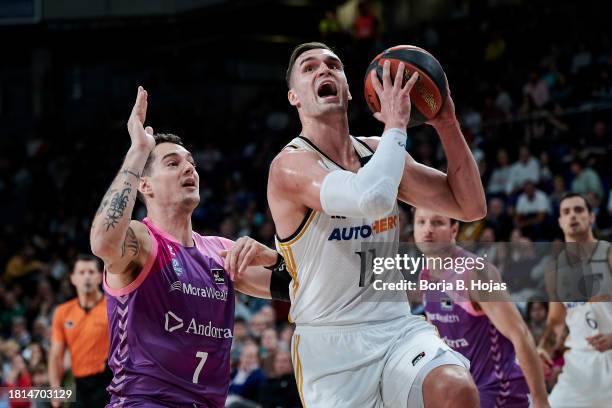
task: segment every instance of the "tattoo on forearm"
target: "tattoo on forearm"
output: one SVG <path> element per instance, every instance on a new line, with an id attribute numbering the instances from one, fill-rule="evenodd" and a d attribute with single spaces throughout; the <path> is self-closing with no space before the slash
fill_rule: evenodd
<path id="1" fill-rule="evenodd" d="M 125 186 L 121 192 L 116 192 L 110 201 L 108 210 L 106 212 L 106 216 L 104 222 L 107 231 L 112 228 L 114 228 L 120 221 L 124 214 L 124 211 L 129 201 L 132 190 L 130 183 L 125 182 L 124 184 Z"/>
<path id="2" fill-rule="evenodd" d="M 97 215 L 101 214 L 108 204 L 111 196 L 112 195 L 116 192 L 116 189 L 114 189 L 110 188 L 106 193 L 103 198 L 99 207 L 96 214 Z"/>
<path id="3" fill-rule="evenodd" d="M 122 174 L 126 176 L 131 175 L 137 178 L 138 180 L 141 176 L 138 173 L 126 168 L 127 169 L 123 169 L 118 173 L 121 174 Z"/>
<path id="4" fill-rule="evenodd" d="M 126 237 L 123 243 L 122 248 L 122 257 L 124 256 L 126 248 L 130 250 L 130 251 L 134 257 L 138 255 L 139 251 L 139 243 L 137 238 L 132 228 L 128 226 L 128 229 L 126 233 Z"/>

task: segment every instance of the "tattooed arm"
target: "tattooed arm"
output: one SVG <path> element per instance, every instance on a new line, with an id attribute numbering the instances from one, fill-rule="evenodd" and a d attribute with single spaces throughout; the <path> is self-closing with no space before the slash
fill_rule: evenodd
<path id="1" fill-rule="evenodd" d="M 131 219 L 140 180 L 140 176 L 151 151 L 156 146 L 152 135 L 153 131 L 149 126 L 145 132 L 144 125 L 147 106 L 147 92 L 139 86 L 137 98 L 128 122 L 128 129 L 132 143 L 121 168 L 102 200 L 94 219 L 90 233 L 90 242 L 93 253 L 104 260 L 106 270 L 109 274 L 108 283 L 114 288 L 119 288 L 127 285 L 134 279 L 147 256 L 151 246 L 151 240 L 145 227 L 140 223 Z"/>

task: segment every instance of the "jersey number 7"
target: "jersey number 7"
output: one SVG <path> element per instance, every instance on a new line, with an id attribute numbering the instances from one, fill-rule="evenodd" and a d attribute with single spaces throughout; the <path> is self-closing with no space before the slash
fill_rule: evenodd
<path id="1" fill-rule="evenodd" d="M 192 380 L 193 383 L 196 384 L 198 383 L 200 373 L 206 361 L 208 356 L 207 352 L 198 351 L 197 353 L 196 351 L 196 358 L 199 358 L 200 360 L 194 372 Z"/>

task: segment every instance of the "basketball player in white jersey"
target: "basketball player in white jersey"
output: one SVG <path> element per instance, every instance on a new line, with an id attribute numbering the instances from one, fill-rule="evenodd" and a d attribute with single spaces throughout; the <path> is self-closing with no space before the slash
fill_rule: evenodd
<path id="1" fill-rule="evenodd" d="M 391 80 L 389 64 L 384 65 L 382 85 L 373 75 L 374 86 L 381 102 L 381 111 L 374 116 L 386 125 L 382 137 L 356 138 L 349 134 L 347 110 L 351 97 L 341 61 L 333 51 L 322 43 L 307 43 L 297 47 L 291 56 L 287 76 L 289 103 L 297 109 L 303 131 L 281 151 L 271 164 L 267 195 L 277 234 L 277 248 L 284 258 L 292 278 L 290 319 L 296 323 L 292 352 L 298 387 L 304 405 L 309 408 L 322 407 L 474 407 L 478 406 L 478 394 L 469 374 L 467 360 L 449 348 L 423 318 L 412 316 L 405 292 L 376 293 L 372 286 L 361 281 L 360 270 L 363 243 L 389 242 L 378 256 L 394 257 L 397 253 L 399 219 L 397 199 L 462 220 L 481 219 L 486 213 L 484 193 L 476 164 L 459 128 L 450 94 L 438 117 L 430 122 L 439 134 L 448 159 L 448 175 L 417 163 L 405 150 L 406 130 L 410 115 L 410 90 L 418 79 L 416 73 L 403 85 L 404 64 L 400 64 L 395 80 Z M 398 270 L 386 272 L 386 279 L 397 278 Z"/>
<path id="2" fill-rule="evenodd" d="M 553 351 L 564 345 L 559 343 L 566 324 L 570 332 L 564 344 L 570 349 L 564 355 L 565 364 L 556 384 L 549 397 L 551 407 L 592 408 L 612 407 L 612 245 L 608 242 L 595 239 L 592 230 L 595 216 L 585 198 L 579 194 L 571 193 L 563 197 L 560 203 L 559 225 L 564 234 L 566 244 L 564 249 L 556 258 L 555 266 L 547 276 L 547 288 L 552 300 L 559 300 L 550 303 L 547 324 L 539 348 L 540 355 L 549 368 L 552 364 L 551 357 Z"/>

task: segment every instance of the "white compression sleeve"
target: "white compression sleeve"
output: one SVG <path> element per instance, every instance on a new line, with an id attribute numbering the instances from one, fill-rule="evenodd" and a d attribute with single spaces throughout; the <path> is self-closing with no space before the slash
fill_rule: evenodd
<path id="1" fill-rule="evenodd" d="M 397 200 L 398 189 L 403 173 L 406 152 L 405 148 L 407 136 L 406 132 L 397 128 L 392 128 L 383 133 L 376 151 L 368 163 L 356 173 L 343 170 L 332 171 L 324 178 L 320 192 L 320 200 L 322 207 L 326 214 L 354 217 L 383 217 L 391 212 Z"/>

